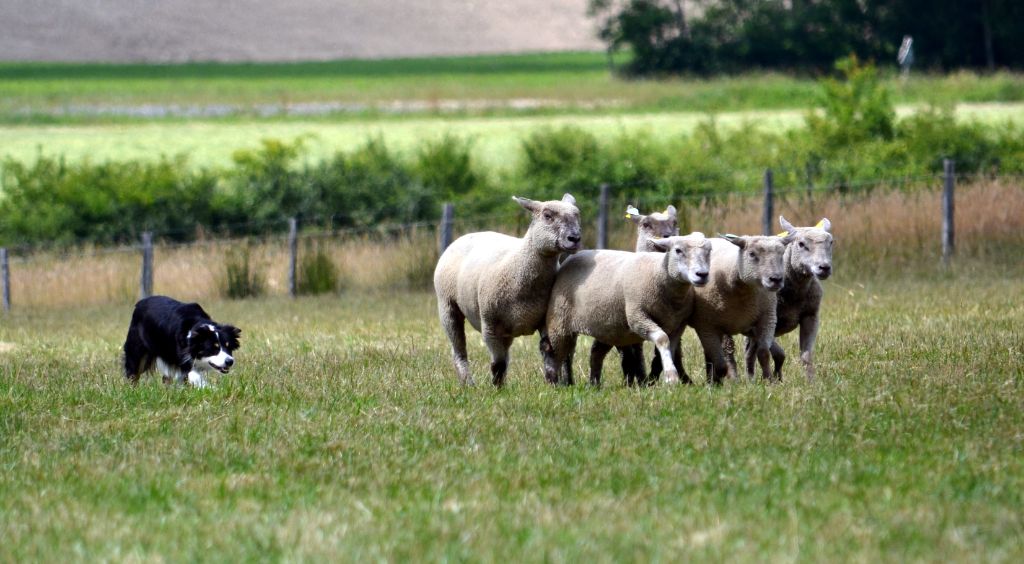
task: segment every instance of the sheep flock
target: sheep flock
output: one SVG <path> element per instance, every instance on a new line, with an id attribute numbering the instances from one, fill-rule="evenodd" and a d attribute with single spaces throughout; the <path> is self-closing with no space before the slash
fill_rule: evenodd
<path id="1" fill-rule="evenodd" d="M 780 216 L 781 234 L 771 236 L 706 235 L 696 232 L 680 237 L 675 207 L 645 215 L 630 205 L 625 216 L 637 226 L 636 250 L 582 250 L 580 216 L 574 197 L 566 193 L 561 200 L 541 201 L 513 197 L 532 217 L 523 238 L 492 232 L 469 233 L 457 239 L 441 254 L 433 275 L 440 322 L 450 342 L 455 371 L 462 384 L 473 385 L 467 354 L 465 321 L 479 331 L 490 354 L 490 372 L 494 386 L 503 386 L 513 338 L 538 333 L 542 375 L 551 384 L 573 385 L 572 363 L 579 334 L 592 337 L 589 383 L 599 387 L 604 359 L 614 346 L 619 352 L 626 385 L 692 383 L 683 367 L 680 343 L 687 328 L 692 328 L 703 349 L 706 383 L 720 384 L 727 379 L 738 379 L 733 336 L 743 335 L 746 376 L 754 377 L 756 363 L 764 380 L 780 381 L 786 356 L 776 337 L 799 328 L 800 360 L 808 380 L 814 379 L 813 347 L 820 326 L 821 282 L 832 274 L 831 222 L 824 218 L 812 227 L 796 227 Z M 654 344 L 654 356 L 649 376 L 643 360 L 643 341 Z"/>

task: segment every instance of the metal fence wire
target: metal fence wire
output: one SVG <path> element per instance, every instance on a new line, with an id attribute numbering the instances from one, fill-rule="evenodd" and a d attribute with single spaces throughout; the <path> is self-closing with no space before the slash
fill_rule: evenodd
<path id="1" fill-rule="evenodd" d="M 250 222 L 240 226 L 247 231 L 263 231 L 262 235 L 231 238 L 202 238 L 189 242 L 162 242 L 157 246 L 161 254 L 189 251 L 214 257 L 218 252 L 263 247 L 283 250 L 264 253 L 274 255 L 259 260 L 281 261 L 286 275 L 282 277 L 287 295 L 295 296 L 299 292 L 300 242 L 308 246 L 314 243 L 350 244 L 360 241 L 387 242 L 430 254 L 430 260 L 435 260 L 458 234 L 501 226 L 522 233 L 529 221 L 528 216 L 515 206 L 505 206 L 506 212 L 461 216 L 455 204 L 445 202 L 438 221 L 389 223 L 352 227 L 334 227 L 336 216 L 327 215 L 305 218 L 286 217 Z M 880 188 L 900 189 L 910 186 L 942 187 L 942 229 L 940 235 L 943 261 L 948 264 L 955 251 L 954 195 L 957 176 L 953 162 L 947 159 L 942 174 L 835 184 L 776 187 L 771 169 L 764 171 L 762 188 L 710 193 L 689 193 L 657 198 L 633 195 L 647 193 L 653 184 L 603 184 L 598 187 L 598 202 L 583 202 L 588 209 L 596 209 L 595 248 L 609 248 L 609 223 L 627 203 L 643 210 L 656 210 L 671 202 L 684 212 L 688 209 L 754 205 L 760 199 L 761 232 L 772 235 L 777 202 L 798 201 L 813 202 L 814 198 L 829 196 L 852 197 L 869 193 Z M 154 253 L 155 242 L 181 235 L 173 230 L 143 232 L 137 244 L 104 246 L 85 241 L 60 246 L 43 244 L 0 248 L 0 295 L 4 312 L 12 308 L 11 268 L 39 267 L 45 264 L 64 265 L 70 262 L 86 263 L 100 257 L 123 256 L 118 269 L 125 270 L 132 254 L 139 259 L 137 296 L 148 296 L 154 292 L 154 278 L 160 267 Z M 1022 175 L 973 175 L 960 175 L 965 179 L 1022 180 Z M 413 241 L 422 239 L 434 239 L 433 249 L 419 249 Z M 119 283 L 119 295 L 135 291 Z M 109 279 L 120 279 L 121 275 L 111 273 Z"/>

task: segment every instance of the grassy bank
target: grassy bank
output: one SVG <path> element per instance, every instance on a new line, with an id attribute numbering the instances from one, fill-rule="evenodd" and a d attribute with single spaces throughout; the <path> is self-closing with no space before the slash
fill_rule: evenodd
<path id="1" fill-rule="evenodd" d="M 515 344 L 507 390 L 457 386 L 430 293 L 401 293 L 203 303 L 216 317 L 244 328 L 236 370 L 207 392 L 165 387 L 152 378 L 131 389 L 117 372 L 118 352 L 130 311 L 125 305 L 14 312 L 0 327 L 0 560 L 60 560 L 469 559 L 490 561 L 514 554 L 525 560 L 875 560 L 1014 561 L 1024 558 L 1022 437 L 1024 422 L 1020 377 L 1024 288 L 1019 277 L 980 273 L 964 276 L 828 282 L 823 329 L 818 341 L 819 381 L 808 385 L 792 363 L 781 385 L 738 383 L 719 388 L 626 389 L 613 362 L 609 362 L 605 389 L 553 389 L 542 383 L 533 338 Z M 468 339 L 473 371 L 486 371 L 485 351 L 476 337 Z M 684 336 L 687 369 L 700 373 L 695 338 Z"/>

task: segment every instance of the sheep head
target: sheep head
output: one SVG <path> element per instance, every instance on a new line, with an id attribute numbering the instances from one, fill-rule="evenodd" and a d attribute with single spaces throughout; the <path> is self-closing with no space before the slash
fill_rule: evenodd
<path id="1" fill-rule="evenodd" d="M 570 194 L 566 193 L 561 200 L 543 201 L 537 201 L 513 196 L 514 200 L 525 209 L 531 212 L 533 217 L 527 235 L 537 249 L 544 254 L 574 253 L 582 248 L 581 239 L 580 216 L 574 197 Z"/>
<path id="2" fill-rule="evenodd" d="M 712 244 L 701 232 L 694 232 L 686 236 L 675 236 L 651 241 L 655 248 L 666 253 L 666 260 L 669 276 L 674 279 L 682 280 L 699 287 L 706 285 L 709 281 L 710 259 Z"/>
<path id="3" fill-rule="evenodd" d="M 807 275 L 812 275 L 822 280 L 827 279 L 832 273 L 832 252 L 834 240 L 830 232 L 831 223 L 826 217 L 813 227 L 795 227 L 780 215 L 780 225 L 785 230 L 783 234 L 791 236 L 792 240 L 787 251 L 786 267 L 800 274 Z"/>
<path id="4" fill-rule="evenodd" d="M 721 236 L 739 247 L 739 252 L 737 264 L 738 274 L 743 282 L 750 285 L 759 285 L 772 292 L 776 292 L 783 287 L 785 274 L 784 259 L 787 244 L 792 240 L 791 236 L 738 236 L 728 234 Z"/>
<path id="5" fill-rule="evenodd" d="M 627 207 L 626 218 L 632 221 L 637 226 L 638 240 L 655 240 L 678 235 L 679 231 L 677 219 L 677 209 L 670 204 L 664 212 L 654 212 L 648 215 L 643 215 L 633 206 Z"/>

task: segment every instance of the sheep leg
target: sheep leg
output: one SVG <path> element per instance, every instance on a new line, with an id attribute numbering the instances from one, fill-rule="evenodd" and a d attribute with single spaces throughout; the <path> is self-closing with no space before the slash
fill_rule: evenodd
<path id="1" fill-rule="evenodd" d="M 731 372 L 729 370 L 730 366 L 726 359 L 723 349 L 723 335 L 713 330 L 698 332 L 698 337 L 701 343 L 704 353 L 707 370 L 707 382 L 718 385 L 721 384 L 725 377 L 735 378 L 735 371 Z"/>
<path id="2" fill-rule="evenodd" d="M 609 345 L 595 340 L 591 348 L 590 359 L 590 384 L 595 387 L 600 387 L 601 383 L 601 376 L 604 359 L 612 347 Z M 632 347 L 620 347 L 623 354 L 623 364 L 625 364 L 626 356 L 634 352 Z"/>
<path id="3" fill-rule="evenodd" d="M 574 333 L 568 340 L 568 345 L 566 349 L 566 353 L 563 358 L 561 369 L 561 378 L 559 384 L 567 386 L 574 386 L 574 380 L 572 368 L 576 345 L 577 337 Z"/>
<path id="4" fill-rule="evenodd" d="M 643 345 L 641 344 L 617 347 L 621 354 L 621 367 L 627 386 L 639 385 L 644 383 L 647 378 L 644 365 L 643 356 Z"/>
<path id="5" fill-rule="evenodd" d="M 756 348 L 754 340 L 747 335 L 744 339 L 745 343 L 745 361 L 746 371 L 748 375 L 752 375 L 755 369 L 756 353 Z"/>
<path id="6" fill-rule="evenodd" d="M 648 339 L 654 343 L 657 352 L 661 356 L 664 369 L 662 381 L 666 384 L 674 384 L 680 381 L 679 375 L 673 363 L 673 353 L 671 344 L 671 340 L 667 334 L 660 328 L 652 331 L 648 335 Z"/>
<path id="7" fill-rule="evenodd" d="M 476 385 L 471 375 L 468 359 L 465 331 L 465 317 L 456 304 L 448 302 L 439 304 L 439 313 L 442 326 L 451 344 L 453 361 L 458 378 L 463 385 Z"/>
<path id="8" fill-rule="evenodd" d="M 783 349 L 777 340 L 773 340 L 770 349 L 771 356 L 774 363 L 774 376 L 776 380 L 781 381 L 782 379 L 782 368 L 785 362 L 786 356 Z"/>
<path id="9" fill-rule="evenodd" d="M 762 378 L 767 381 L 774 380 L 771 368 L 770 359 L 770 351 L 774 336 L 777 321 L 773 307 L 767 314 L 761 316 L 758 320 L 753 330 L 749 335 L 754 342 L 756 358 L 761 368 Z M 750 378 L 754 378 L 754 372 L 751 365 L 747 373 Z"/>
<path id="10" fill-rule="evenodd" d="M 513 340 L 511 337 L 496 336 L 485 332 L 484 341 L 490 353 L 491 359 L 490 369 L 492 376 L 492 382 L 495 387 L 503 387 L 508 363 L 508 353 Z"/>
<path id="11" fill-rule="evenodd" d="M 557 365 L 555 361 L 553 348 L 549 337 L 546 332 L 541 331 L 538 347 L 542 357 L 542 364 L 545 380 L 550 384 L 554 384 L 558 382 L 557 369 Z"/>
<path id="12" fill-rule="evenodd" d="M 682 360 L 682 353 L 680 343 L 682 334 L 685 330 L 685 325 L 680 329 L 679 333 L 671 338 L 671 342 L 673 363 L 677 370 L 679 375 L 680 381 L 685 384 L 693 384 L 692 380 L 685 370 Z"/>
<path id="13" fill-rule="evenodd" d="M 736 349 L 735 342 L 732 336 L 733 335 L 725 334 L 722 339 L 722 349 L 729 367 L 729 373 L 734 376 L 738 374 L 738 369 L 735 358 Z"/>
<path id="14" fill-rule="evenodd" d="M 544 358 L 544 369 L 546 381 L 551 384 L 573 384 L 573 378 L 571 373 L 572 367 L 572 360 L 576 344 L 576 336 L 572 334 L 564 335 L 553 333 L 548 333 L 548 347 L 549 351 Z"/>
<path id="15" fill-rule="evenodd" d="M 801 357 L 800 358 L 805 370 L 806 376 L 809 382 L 814 379 L 816 372 L 813 360 L 813 350 L 819 328 L 819 316 L 817 314 L 801 318 L 800 327 L 800 334 L 799 338 L 800 342 Z"/>
<path id="16" fill-rule="evenodd" d="M 653 383 L 658 381 L 663 369 L 660 355 L 655 351 L 652 361 L 650 373 L 647 382 Z"/>

